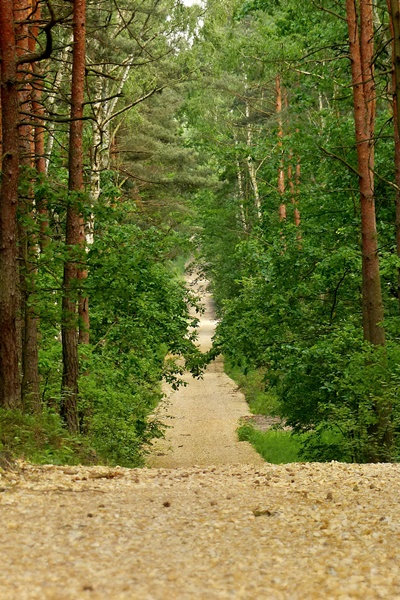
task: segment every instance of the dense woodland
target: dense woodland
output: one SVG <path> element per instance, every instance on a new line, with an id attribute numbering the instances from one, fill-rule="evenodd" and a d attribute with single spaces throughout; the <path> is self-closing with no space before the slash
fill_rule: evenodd
<path id="1" fill-rule="evenodd" d="M 303 458 L 310 460 L 395 461 L 399 456 L 400 310 L 400 9 L 399 0 L 307 0 L 300 5 L 292 0 L 211 0 L 188 6 L 179 0 L 71 0 L 0 0 L 1 103 L 0 276 L 0 454 L 50 462 L 105 462 L 133 466 L 141 464 L 146 446 L 163 429 L 151 415 L 160 398 L 162 380 L 179 386 L 183 360 L 194 376 L 218 353 L 245 375 L 257 372 L 265 389 L 274 399 L 274 413 L 286 420 L 301 441 Z M 189 309 L 199 301 L 185 288 L 182 276 L 184 263 L 190 256 L 209 278 L 220 319 L 212 351 L 205 357 L 196 349 Z"/>

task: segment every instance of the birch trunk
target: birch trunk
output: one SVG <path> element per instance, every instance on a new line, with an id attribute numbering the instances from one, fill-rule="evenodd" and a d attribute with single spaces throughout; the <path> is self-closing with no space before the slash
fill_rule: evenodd
<path id="1" fill-rule="evenodd" d="M 247 231 L 247 226 L 245 212 L 244 208 L 245 200 L 245 196 L 243 183 L 243 179 L 241 170 L 239 160 L 236 160 L 237 180 L 238 184 L 239 202 L 239 213 L 240 223 L 243 231 Z"/>
<path id="2" fill-rule="evenodd" d="M 262 215 L 261 208 L 261 204 L 257 179 L 254 163 L 252 158 L 249 154 L 246 159 L 247 161 L 248 170 L 252 188 L 254 195 L 256 211 L 258 219 L 261 220 Z M 246 124 L 247 132 L 247 144 L 249 151 L 252 146 L 252 134 L 251 125 L 249 121 L 250 117 L 250 107 L 248 102 L 246 99 L 246 106 L 245 108 L 246 112 L 247 126 Z"/>

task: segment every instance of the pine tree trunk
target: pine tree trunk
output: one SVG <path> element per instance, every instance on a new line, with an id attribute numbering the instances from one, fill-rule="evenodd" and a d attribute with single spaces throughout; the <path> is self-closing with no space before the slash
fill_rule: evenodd
<path id="1" fill-rule="evenodd" d="M 12 0 L 0 0 L 0 19 L 1 85 L 2 135 L 3 150 L 2 157 L 2 177 L 0 195 L 0 357 L 0 405 L 11 408 L 20 407 L 21 401 L 20 378 L 18 360 L 17 311 L 18 304 L 17 231 L 18 180 L 19 172 L 17 67 L 17 59 Z"/>
<path id="2" fill-rule="evenodd" d="M 364 327 L 364 335 L 365 339 L 376 345 L 385 345 L 385 336 L 382 324 L 384 316 L 380 277 L 375 209 L 374 186 L 374 139 L 375 101 L 373 57 L 373 21 L 372 6 L 369 0 L 361 0 L 359 4 L 360 12 L 357 16 L 356 0 L 346 0 L 346 5 L 351 63 L 354 107 L 355 130 L 357 149 L 361 212 L 363 279 Z"/>
<path id="3" fill-rule="evenodd" d="M 33 194 L 33 185 L 26 186 L 26 195 L 19 198 L 19 208 L 20 218 L 18 228 L 19 238 L 21 303 L 22 347 L 22 404 L 25 410 L 40 412 L 39 376 L 38 367 L 38 321 L 34 306 L 36 269 L 35 265 L 37 249 L 35 235 L 28 224 L 34 221 Z M 16 0 L 14 4 L 14 17 L 20 23 L 16 29 L 18 43 L 17 48 L 17 55 L 22 57 L 35 49 L 34 38 L 29 35 L 28 21 L 31 15 L 31 9 L 24 0 Z M 21 116 L 19 130 L 20 165 L 28 170 L 34 167 L 34 150 L 32 125 L 26 116 Z M 32 76 L 25 65 L 23 70 L 17 73 L 20 84 L 19 97 L 19 104 L 22 111 L 29 111 L 31 107 Z M 22 175 L 25 179 L 28 175 L 22 171 Z"/>
<path id="4" fill-rule="evenodd" d="M 384 316 L 379 267 L 378 246 L 376 224 L 374 190 L 374 128 L 375 120 L 374 55 L 373 7 L 370 0 L 359 0 L 359 14 L 357 14 L 356 0 L 346 0 L 346 4 L 352 77 L 355 129 L 357 149 L 361 211 L 363 298 L 363 317 L 364 339 L 377 346 L 385 346 L 385 334 L 382 324 Z M 375 421 L 367 426 L 368 437 L 367 459 L 372 462 L 391 460 L 393 444 L 393 426 L 391 420 L 392 408 L 389 402 L 377 398 L 374 403 Z"/>
<path id="5" fill-rule="evenodd" d="M 78 285 L 78 260 L 80 256 L 81 222 L 78 199 L 79 193 L 84 190 L 83 171 L 83 112 L 85 69 L 85 39 L 86 11 L 85 0 L 74 0 L 73 33 L 73 57 L 71 95 L 71 116 L 69 150 L 69 189 L 70 193 L 67 211 L 66 232 L 66 238 L 67 258 L 64 265 L 63 296 L 63 312 L 62 335 L 63 357 L 62 403 L 61 412 L 71 432 L 77 432 L 79 427 L 77 401 L 78 397 L 78 377 L 79 373 L 76 289 Z"/>

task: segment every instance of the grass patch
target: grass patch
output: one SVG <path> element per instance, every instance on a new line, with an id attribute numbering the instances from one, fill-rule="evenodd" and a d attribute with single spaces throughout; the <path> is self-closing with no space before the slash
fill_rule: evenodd
<path id="1" fill-rule="evenodd" d="M 275 464 L 282 464 L 294 462 L 299 462 L 300 441 L 288 431 L 284 431 L 272 429 L 264 432 L 257 430 L 250 425 L 242 425 L 238 430 L 238 434 L 240 441 L 249 441 L 257 451 L 267 462 Z"/>
<path id="2" fill-rule="evenodd" d="M 277 429 L 271 429 L 267 431 L 260 431 L 248 423 L 238 428 L 238 436 L 241 441 L 248 441 L 267 462 L 274 464 L 282 464 L 301 461 L 300 452 L 302 444 L 301 436 L 295 436 L 291 432 Z M 225 371 L 237 384 L 245 396 L 251 412 L 255 414 L 274 417 L 279 416 L 279 403 L 275 394 L 266 388 L 266 372 L 261 369 L 249 371 L 244 373 L 242 369 L 226 360 L 225 365 Z"/>
<path id="3" fill-rule="evenodd" d="M 245 396 L 251 412 L 257 414 L 268 416 L 279 416 L 279 404 L 276 396 L 271 390 L 266 390 L 265 377 L 265 373 L 262 369 L 250 371 L 245 374 L 242 369 L 226 360 L 224 366 L 226 374 L 235 381 Z"/>

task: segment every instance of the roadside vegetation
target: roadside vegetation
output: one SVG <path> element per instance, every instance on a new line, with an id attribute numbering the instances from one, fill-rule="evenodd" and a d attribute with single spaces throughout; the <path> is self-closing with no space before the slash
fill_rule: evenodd
<path id="1" fill-rule="evenodd" d="M 213 342 L 228 362 L 251 379 L 261 374 L 264 389 L 247 393 L 251 407 L 264 397 L 298 437 L 300 460 L 359 462 L 398 461 L 400 452 L 399 242 L 399 133 L 397 45 L 391 46 L 393 15 L 386 2 L 370 3 L 363 0 L 341 4 L 324 0 L 319 8 L 312 2 L 303 3 L 300 13 L 295 1 L 249 0 L 236 6 L 233 21 L 227 21 L 224 9 L 208 14 L 208 74 L 213 73 L 187 102 L 194 143 L 218 166 L 219 187 L 194 194 L 204 269 L 210 279 L 220 322 Z M 354 125 L 368 122 L 368 131 Z"/>

